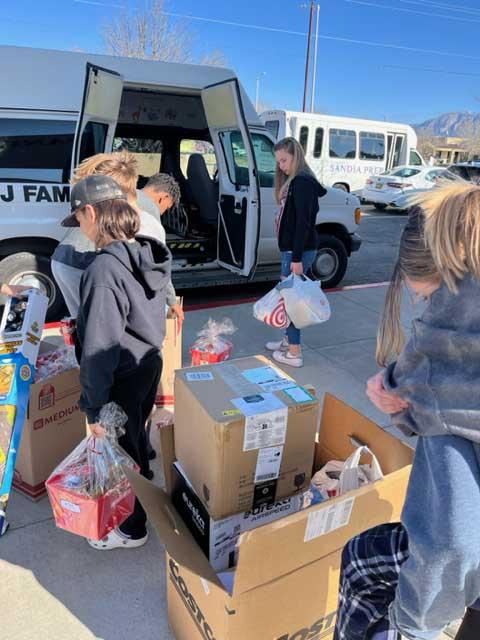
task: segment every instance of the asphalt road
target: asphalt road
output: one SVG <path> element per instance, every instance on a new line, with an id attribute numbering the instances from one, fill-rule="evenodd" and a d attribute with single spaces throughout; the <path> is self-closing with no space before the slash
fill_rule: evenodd
<path id="1" fill-rule="evenodd" d="M 363 207 L 364 215 L 358 232 L 362 239 L 362 245 L 359 251 L 351 255 L 346 275 L 340 286 L 367 284 L 389 281 L 398 250 L 399 239 L 405 222 L 405 215 L 394 211 L 378 212 L 372 207 Z M 260 296 L 273 286 L 268 284 L 257 284 L 197 289 L 182 292 L 185 306 L 209 304 Z"/>

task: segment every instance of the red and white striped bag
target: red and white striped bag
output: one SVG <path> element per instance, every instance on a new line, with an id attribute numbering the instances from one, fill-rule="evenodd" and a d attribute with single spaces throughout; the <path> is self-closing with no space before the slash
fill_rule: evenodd
<path id="1" fill-rule="evenodd" d="M 254 304 L 253 310 L 253 314 L 256 319 L 267 324 L 275 328 L 285 328 L 290 325 L 290 320 L 287 315 L 283 299 L 277 289 L 278 288 L 274 288 Z"/>

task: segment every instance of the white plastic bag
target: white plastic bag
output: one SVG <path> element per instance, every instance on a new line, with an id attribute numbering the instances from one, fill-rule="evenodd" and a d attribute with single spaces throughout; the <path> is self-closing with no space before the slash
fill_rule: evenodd
<path id="1" fill-rule="evenodd" d="M 253 305 L 253 314 L 256 319 L 267 324 L 275 328 L 285 328 L 290 325 L 290 320 L 286 312 L 284 302 L 279 292 L 277 287 L 275 287 Z"/>
<path id="2" fill-rule="evenodd" d="M 285 306 L 286 312 L 292 323 L 299 329 L 322 323 L 328 320 L 331 314 L 329 304 L 326 296 L 321 288 L 321 283 L 317 281 L 313 281 L 303 275 L 299 276 L 293 274 L 278 285 L 278 291 L 283 299 Z"/>
<path id="3" fill-rule="evenodd" d="M 356 449 L 345 462 L 334 460 L 327 462 L 312 478 L 310 488 L 304 497 L 303 507 L 305 508 L 344 494 L 366 484 L 374 482 L 383 478 L 383 474 L 377 458 L 368 447 L 363 446 Z M 372 460 L 370 464 L 359 464 L 362 454 L 370 455 Z"/>

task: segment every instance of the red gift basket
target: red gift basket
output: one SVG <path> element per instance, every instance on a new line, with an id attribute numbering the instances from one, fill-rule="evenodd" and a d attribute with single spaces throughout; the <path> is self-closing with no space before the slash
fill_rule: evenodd
<path id="1" fill-rule="evenodd" d="M 116 441 L 115 429 L 104 418 L 99 420 L 106 429 L 106 436 L 102 438 L 89 437 L 84 439 L 75 449 L 54 471 L 45 483 L 57 526 L 72 533 L 95 540 L 101 540 L 112 530 L 122 524 L 133 512 L 135 499 L 135 495 L 124 473 L 122 465 L 138 470 L 138 466 L 121 448 Z M 126 417 L 122 410 L 114 403 L 110 403 L 102 409 L 101 414 L 112 405 L 123 414 L 125 423 Z"/>
<path id="2" fill-rule="evenodd" d="M 221 322 L 217 322 L 210 319 L 207 323 L 197 335 L 197 339 L 190 349 L 192 360 L 192 366 L 198 366 L 208 364 L 215 364 L 227 360 L 231 355 L 233 348 L 233 343 L 223 336 L 232 334 L 237 330 L 230 319 L 225 319 Z"/>

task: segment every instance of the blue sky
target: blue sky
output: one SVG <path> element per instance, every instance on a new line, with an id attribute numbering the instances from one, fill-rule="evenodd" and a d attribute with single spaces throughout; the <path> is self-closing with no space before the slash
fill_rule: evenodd
<path id="1" fill-rule="evenodd" d="M 321 0 L 316 96 L 316 110 L 334 114 L 417 123 L 444 112 L 461 110 L 480 111 L 480 48 L 477 43 L 480 30 L 480 0 Z M 167 0 L 165 9 L 176 14 L 194 16 L 188 23 L 196 34 L 196 51 L 221 50 L 237 73 L 250 95 L 254 100 L 256 79 L 261 72 L 260 97 L 265 104 L 278 108 L 301 109 L 302 101 L 308 11 L 301 7 L 303 0 L 246 0 L 235 2 L 220 0 Z M 135 6 L 143 0 L 87 0 L 27 0 L 2 0 L 5 4 L 0 27 L 0 43 L 70 50 L 75 48 L 102 53 L 101 25 L 120 12 L 119 5 Z"/>

